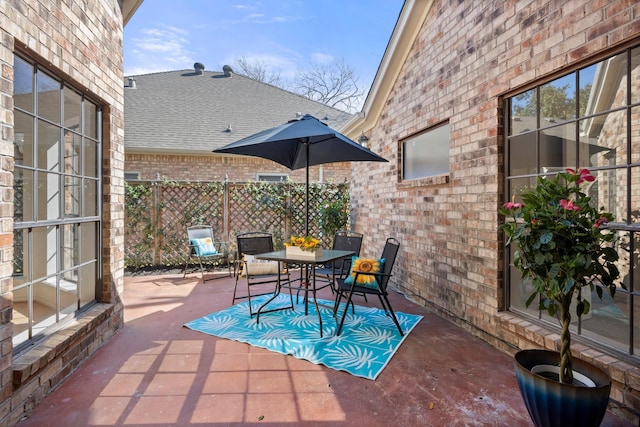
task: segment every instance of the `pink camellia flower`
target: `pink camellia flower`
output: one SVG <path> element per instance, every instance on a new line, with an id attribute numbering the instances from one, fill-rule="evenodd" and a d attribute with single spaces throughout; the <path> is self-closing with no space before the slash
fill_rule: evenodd
<path id="1" fill-rule="evenodd" d="M 585 181 L 590 182 L 591 182 L 595 181 L 595 177 L 592 175 L 588 169 L 581 169 L 579 170 L 580 174 L 580 177 L 577 182 L 577 184 L 580 184 Z"/>
<path id="2" fill-rule="evenodd" d="M 608 222 L 606 217 L 601 217 L 593 224 L 594 228 L 598 228 L 602 225 Z"/>
<path id="3" fill-rule="evenodd" d="M 524 204 L 520 203 L 518 203 L 511 201 L 503 204 L 503 207 L 509 210 L 520 208 L 524 206 Z"/>
<path id="4" fill-rule="evenodd" d="M 585 181 L 590 182 L 591 182 L 595 181 L 595 177 L 591 174 L 590 170 L 585 168 L 580 168 L 577 172 L 573 169 L 567 167 L 566 172 L 572 175 L 574 175 L 579 174 L 580 176 L 577 182 L 578 185 Z"/>
<path id="5" fill-rule="evenodd" d="M 561 207 L 567 210 L 579 211 L 581 209 L 579 206 L 575 205 L 573 201 L 568 201 L 565 199 L 561 199 L 559 203 Z"/>

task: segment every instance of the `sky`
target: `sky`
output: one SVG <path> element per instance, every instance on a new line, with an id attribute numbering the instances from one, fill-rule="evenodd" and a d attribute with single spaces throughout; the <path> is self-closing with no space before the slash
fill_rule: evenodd
<path id="1" fill-rule="evenodd" d="M 299 70 L 308 70 L 311 62 L 319 64 L 342 60 L 353 70 L 366 94 L 374 78 L 403 5 L 404 0 L 145 0 L 124 28 L 124 76 L 190 69 L 196 61 L 205 65 L 205 71 L 221 71 L 224 65 L 233 65 L 242 56 L 250 63 L 261 63 L 270 73 L 279 74 L 283 80 L 291 80 Z"/>

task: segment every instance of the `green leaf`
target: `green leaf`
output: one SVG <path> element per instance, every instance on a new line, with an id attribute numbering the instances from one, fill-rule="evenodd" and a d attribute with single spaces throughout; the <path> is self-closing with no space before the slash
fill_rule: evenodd
<path id="1" fill-rule="evenodd" d="M 525 302 L 526 307 L 529 307 L 536 297 L 537 295 L 538 294 L 534 292 L 527 298 L 526 303 Z"/>
<path id="2" fill-rule="evenodd" d="M 552 241 L 553 237 L 553 233 L 549 232 L 544 232 L 546 233 L 542 233 L 539 238 L 540 243 L 545 244 L 546 244 Z"/>

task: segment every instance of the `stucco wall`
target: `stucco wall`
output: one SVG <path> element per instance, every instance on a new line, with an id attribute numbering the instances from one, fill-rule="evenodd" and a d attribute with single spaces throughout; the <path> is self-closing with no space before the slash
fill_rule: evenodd
<path id="1" fill-rule="evenodd" d="M 107 341 L 122 324 L 122 307 L 118 297 L 123 285 L 124 263 L 123 251 L 124 247 L 123 115 L 122 54 L 123 22 L 119 0 L 58 2 L 47 0 L 11 0 L 0 2 L 0 64 L 2 72 L 0 79 L 0 128 L 0 254 L 0 425 L 13 425 L 67 376 L 85 359 Z M 11 317 L 12 297 L 13 167 L 13 63 L 15 50 L 20 50 L 78 88 L 83 89 L 97 98 L 105 107 L 103 124 L 104 132 L 102 160 L 104 179 L 103 183 L 102 302 L 80 317 L 66 329 L 67 333 L 53 334 L 24 353 L 13 358 Z"/>
<path id="2" fill-rule="evenodd" d="M 393 236 L 403 242 L 392 284 L 410 298 L 447 317 L 505 351 L 536 346 L 557 348 L 559 335 L 504 312 L 503 265 L 503 242 L 498 233 L 498 207 L 503 201 L 503 144 L 501 123 L 501 99 L 526 85 L 574 66 L 614 47 L 640 40 L 640 6 L 624 0 L 557 2 L 524 1 L 435 1 L 411 49 L 369 138 L 371 149 L 391 161 L 387 164 L 354 164 L 352 168 L 352 199 L 357 200 L 356 223 L 366 237 L 363 246 L 373 255 L 380 250 L 385 237 Z M 450 171 L 448 175 L 414 182 L 400 182 L 400 140 L 448 119 L 450 126 Z M 636 422 L 640 404 L 638 367 L 576 344 L 575 353 L 606 368 L 614 379 L 613 400 L 636 412 L 625 414 Z"/>

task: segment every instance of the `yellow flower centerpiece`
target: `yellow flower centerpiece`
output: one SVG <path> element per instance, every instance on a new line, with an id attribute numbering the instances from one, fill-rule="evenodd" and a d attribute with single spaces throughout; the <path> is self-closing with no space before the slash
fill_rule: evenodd
<path id="1" fill-rule="evenodd" d="M 291 236 L 290 240 L 284 243 L 285 249 L 288 256 L 308 257 L 314 257 L 321 254 L 322 250 L 320 247 L 320 240 L 311 236 L 299 237 Z"/>

